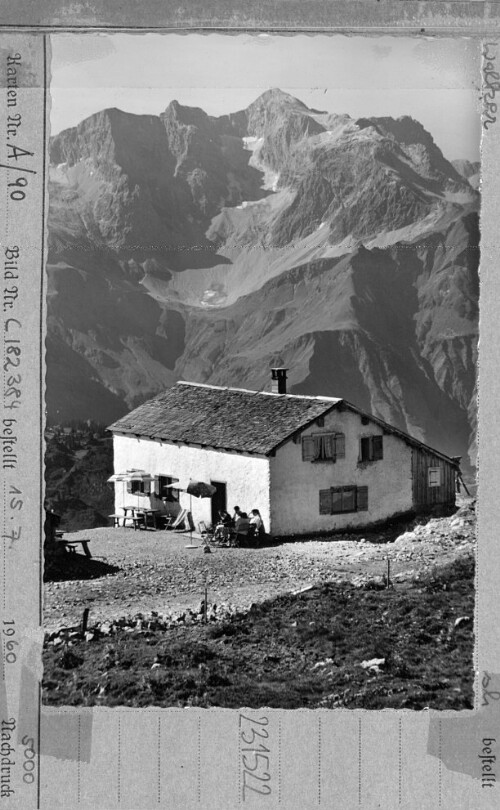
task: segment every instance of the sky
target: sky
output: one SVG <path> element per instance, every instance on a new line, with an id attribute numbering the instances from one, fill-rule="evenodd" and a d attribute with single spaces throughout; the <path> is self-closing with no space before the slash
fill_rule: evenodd
<path id="1" fill-rule="evenodd" d="M 448 159 L 465 158 L 479 161 L 480 137 L 480 43 L 470 38 L 443 38 L 331 35 L 268 35 L 190 34 L 51 34 L 51 134 L 75 125 L 93 113 L 110 106 L 138 114 L 160 114 L 174 98 L 184 105 L 201 107 L 211 115 L 221 115 L 245 108 L 268 88 L 277 87 L 294 95 L 310 107 L 353 117 L 411 115 L 424 125 Z"/>

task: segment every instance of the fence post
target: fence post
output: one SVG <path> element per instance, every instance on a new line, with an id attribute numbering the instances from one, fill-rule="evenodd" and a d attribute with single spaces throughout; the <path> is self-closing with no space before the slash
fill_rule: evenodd
<path id="1" fill-rule="evenodd" d="M 81 625 L 81 630 L 83 636 L 87 630 L 88 624 L 88 619 L 90 610 L 89 608 L 85 608 L 83 613 Z"/>

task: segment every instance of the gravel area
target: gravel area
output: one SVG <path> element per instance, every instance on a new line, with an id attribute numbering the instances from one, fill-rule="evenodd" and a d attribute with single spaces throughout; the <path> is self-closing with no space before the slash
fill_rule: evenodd
<path id="1" fill-rule="evenodd" d="M 338 536 L 334 538 L 279 543 L 259 548 L 215 548 L 211 554 L 204 554 L 201 539 L 193 535 L 194 550 L 185 547 L 190 544 L 189 534 L 166 531 L 137 531 L 127 528 L 102 528 L 67 534 L 68 538 L 89 540 L 93 557 L 90 562 L 81 555 L 72 555 L 71 570 L 53 574 L 54 580 L 45 583 L 45 627 L 50 630 L 79 623 L 84 608 L 90 608 L 91 620 L 98 621 L 153 611 L 164 613 L 186 608 L 198 608 L 207 582 L 209 603 L 228 603 L 239 609 L 246 609 L 253 603 L 301 589 L 315 583 L 349 580 L 355 584 L 384 575 L 390 559 L 392 579 L 402 582 L 470 551 L 475 541 L 474 502 L 468 502 L 452 517 L 416 522 L 398 532 L 391 531 Z"/>

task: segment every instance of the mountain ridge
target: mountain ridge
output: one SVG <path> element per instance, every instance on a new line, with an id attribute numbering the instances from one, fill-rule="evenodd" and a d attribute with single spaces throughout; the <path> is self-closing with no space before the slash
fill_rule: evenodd
<path id="1" fill-rule="evenodd" d="M 51 422 L 83 418 L 110 422 L 178 379 L 259 387 L 265 386 L 270 364 L 290 365 L 291 392 L 341 395 L 432 445 L 475 462 L 475 377 L 477 346 L 478 191 L 466 179 L 476 175 L 473 163 L 447 160 L 422 125 L 410 116 L 353 119 L 349 116 L 309 109 L 303 102 L 275 88 L 261 95 L 247 109 L 216 117 L 173 100 L 159 116 L 136 116 L 114 109 L 99 112 L 50 139 L 51 181 L 49 196 L 48 413 Z"/>

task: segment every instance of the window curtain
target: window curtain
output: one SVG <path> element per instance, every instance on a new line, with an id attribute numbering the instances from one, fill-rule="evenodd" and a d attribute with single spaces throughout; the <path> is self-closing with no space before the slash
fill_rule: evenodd
<path id="1" fill-rule="evenodd" d="M 302 438 L 302 457 L 304 461 L 310 461 L 329 460 L 334 462 L 339 458 L 345 458 L 345 434 L 337 433 L 328 434 L 307 436 Z"/>
<path id="2" fill-rule="evenodd" d="M 315 460 L 323 460 L 330 459 L 336 461 L 334 442 L 333 436 L 329 435 L 315 436 Z"/>

